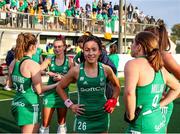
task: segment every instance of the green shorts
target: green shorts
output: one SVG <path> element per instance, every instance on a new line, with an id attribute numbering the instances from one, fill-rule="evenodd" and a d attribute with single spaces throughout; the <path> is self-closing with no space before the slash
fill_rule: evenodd
<path id="1" fill-rule="evenodd" d="M 152 111 L 152 114 L 149 110 L 145 112 L 143 112 L 141 113 L 136 121 L 132 123 L 130 123 L 128 128 L 127 133 L 139 133 L 137 132 L 144 133 L 165 133 L 165 129 L 166 123 L 165 119 L 163 117 L 160 109 L 156 110 L 158 111 Z"/>
<path id="2" fill-rule="evenodd" d="M 108 132 L 109 128 L 110 121 L 110 117 L 108 113 L 106 113 L 100 117 L 96 118 L 85 118 L 80 116 L 76 116 L 74 124 L 74 131 L 78 133 L 97 133 Z"/>
<path id="3" fill-rule="evenodd" d="M 26 106 L 24 103 L 13 103 L 16 105 L 12 105 L 11 109 L 12 113 L 12 114 L 14 117 L 18 125 L 18 126 L 22 126 L 30 124 L 36 124 L 40 122 L 40 109 L 39 104 L 34 104 Z"/>
<path id="4" fill-rule="evenodd" d="M 168 127 L 168 124 L 170 120 L 173 110 L 173 106 L 174 108 L 173 103 L 172 101 L 171 103 L 166 106 L 161 108 L 162 115 L 165 117 L 166 123 L 166 127 Z"/>
<path id="5" fill-rule="evenodd" d="M 44 93 L 43 100 L 43 107 L 54 108 L 66 108 L 66 105 L 65 107 L 64 102 L 61 98 L 54 89 L 53 91 L 52 89 L 52 91 Z M 66 94 L 68 95 L 68 93 L 69 89 L 65 89 Z"/>

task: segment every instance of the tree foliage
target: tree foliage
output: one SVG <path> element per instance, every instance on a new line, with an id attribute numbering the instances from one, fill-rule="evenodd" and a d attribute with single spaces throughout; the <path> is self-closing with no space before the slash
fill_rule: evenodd
<path id="1" fill-rule="evenodd" d="M 171 36 L 171 40 L 174 42 L 176 42 L 176 40 L 180 40 L 180 24 L 176 24 L 172 27 L 171 31 L 172 30 Z"/>
<path id="2" fill-rule="evenodd" d="M 172 29 L 171 37 L 170 37 L 172 41 L 176 43 L 177 40 L 180 40 L 180 22 L 179 24 L 175 24 L 172 28 L 171 31 Z M 176 48 L 176 53 L 180 53 L 180 45 L 177 45 Z"/>

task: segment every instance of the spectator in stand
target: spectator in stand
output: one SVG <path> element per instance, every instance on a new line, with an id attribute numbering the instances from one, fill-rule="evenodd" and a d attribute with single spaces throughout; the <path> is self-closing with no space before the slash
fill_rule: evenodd
<path id="1" fill-rule="evenodd" d="M 127 8 L 127 13 L 128 17 L 127 15 L 128 20 L 130 20 L 131 21 L 134 9 L 131 3 L 130 3 Z"/>
<path id="2" fill-rule="evenodd" d="M 91 6 L 88 2 L 85 6 L 86 14 L 87 18 L 89 18 L 91 13 Z"/>
<path id="3" fill-rule="evenodd" d="M 48 18 L 47 24 L 48 22 L 48 30 L 49 28 L 52 29 L 54 28 L 54 17 L 55 15 L 53 7 L 51 7 L 50 11 L 48 13 L 49 17 Z"/>
<path id="4" fill-rule="evenodd" d="M 116 13 L 118 12 L 114 12 L 111 17 L 111 27 L 112 33 L 118 33 L 119 27 L 119 19 L 117 14 Z"/>
<path id="5" fill-rule="evenodd" d="M 138 17 L 140 12 L 138 8 L 139 7 L 135 7 L 134 14 L 136 14 Z"/>
<path id="6" fill-rule="evenodd" d="M 71 32 L 72 28 L 72 18 L 71 20 L 72 14 L 70 6 L 65 12 L 67 17 L 67 30 L 70 30 Z"/>
<path id="7" fill-rule="evenodd" d="M 103 17 L 101 13 L 101 10 L 98 10 L 97 14 L 96 19 L 98 22 L 98 33 L 99 33 L 103 32 L 100 30 L 102 30 L 103 22 Z"/>
<path id="8" fill-rule="evenodd" d="M 82 20 L 82 27 L 83 25 L 82 30 L 82 31 L 86 31 L 87 29 L 87 22 L 88 24 L 86 14 L 84 9 L 81 7 L 80 10 L 81 8 L 80 17 Z"/>
<path id="9" fill-rule="evenodd" d="M 103 10 L 102 9 L 102 0 L 99 0 L 97 6 L 97 11 Z"/>
<path id="10" fill-rule="evenodd" d="M 97 4 L 96 0 L 94 0 L 92 3 L 92 12 L 97 12 Z"/>
<path id="11" fill-rule="evenodd" d="M 95 11 L 93 11 L 91 15 L 91 20 L 92 18 L 91 23 L 91 31 L 94 31 L 96 20 L 97 12 Z"/>
<path id="12" fill-rule="evenodd" d="M 110 17 L 110 19 L 113 13 L 112 3 L 111 1 L 108 5 L 108 17 Z"/>
<path id="13" fill-rule="evenodd" d="M 59 21 L 59 17 L 61 14 L 60 9 L 59 11 L 58 6 L 56 2 L 54 6 L 53 5 L 55 18 L 54 20 L 55 28 L 58 28 Z"/>
<path id="14" fill-rule="evenodd" d="M 119 8 L 119 4 L 118 6 L 116 2 L 115 1 L 114 8 L 113 7 L 114 11 L 113 12 L 118 15 Z"/>
<path id="15" fill-rule="evenodd" d="M 155 24 L 156 21 L 154 17 L 152 15 L 149 21 L 150 21 L 150 24 Z"/>

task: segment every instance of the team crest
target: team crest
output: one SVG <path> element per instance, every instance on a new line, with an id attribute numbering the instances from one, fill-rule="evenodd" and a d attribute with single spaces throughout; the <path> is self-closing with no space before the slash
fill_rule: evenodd
<path id="1" fill-rule="evenodd" d="M 84 77 L 80 77 L 80 81 L 84 81 Z"/>

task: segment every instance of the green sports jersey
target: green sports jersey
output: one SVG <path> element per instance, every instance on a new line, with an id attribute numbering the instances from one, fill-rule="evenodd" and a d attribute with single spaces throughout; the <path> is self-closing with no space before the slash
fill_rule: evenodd
<path id="1" fill-rule="evenodd" d="M 45 92 L 43 98 L 45 108 L 46 107 L 51 107 L 58 108 L 67 107 L 64 104 L 64 102 L 59 96 L 55 90 L 56 90 L 56 88 Z M 55 59 L 56 61 L 56 56 L 53 56 L 51 59 L 51 63 L 49 67 L 49 71 L 51 72 L 58 73 L 62 75 L 66 74 L 69 70 L 70 69 L 69 66 L 69 62 L 68 57 L 65 56 L 65 59 L 63 64 L 59 66 L 60 65 L 56 65 Z M 49 85 L 56 83 L 56 81 L 54 81 L 52 77 L 49 77 L 48 84 Z M 68 88 L 64 90 L 66 91 L 65 92 L 68 94 L 69 88 Z"/>
<path id="2" fill-rule="evenodd" d="M 32 56 L 32 60 L 33 60 L 38 63 L 42 62 L 41 61 L 42 49 L 38 48 L 37 47 L 36 53 Z"/>
<path id="3" fill-rule="evenodd" d="M 109 114 L 104 111 L 104 103 L 105 105 L 107 99 L 106 98 L 105 94 L 106 84 L 106 77 L 104 73 L 104 69 L 102 65 L 102 63 L 98 63 L 98 68 L 99 68 L 98 72 L 98 76 L 93 78 L 87 76 L 84 70 L 84 66 L 83 62 L 80 66 L 79 77 L 77 82 L 78 92 L 78 104 L 82 104 L 86 106 L 82 107 L 85 109 L 84 114 L 83 114 L 80 116 L 76 116 L 75 123 L 75 132 L 107 132 L 109 127 Z"/>
<path id="4" fill-rule="evenodd" d="M 150 84 L 143 86 L 137 86 L 136 91 L 136 107 L 141 106 L 142 106 L 142 110 L 138 118 L 134 123 L 130 123 L 129 125 L 128 132 L 134 132 L 151 133 L 165 133 L 165 127 L 166 123 L 165 119 L 162 115 L 159 103 L 162 97 L 162 94 L 165 88 L 165 85 L 161 71 L 159 71 L 155 73 L 155 75 L 154 79 Z"/>
<path id="5" fill-rule="evenodd" d="M 11 76 L 13 84 L 14 89 L 15 87 L 16 92 L 15 96 L 12 102 L 12 107 L 11 109 L 14 116 L 19 125 L 34 124 L 39 122 L 39 98 L 38 94 L 34 91 L 32 86 L 32 82 L 31 78 L 27 78 L 23 76 L 22 75 L 19 70 L 20 70 L 20 66 L 23 61 L 31 58 L 26 56 L 21 59 L 21 60 L 16 62 Z M 26 121 L 24 117 L 24 116 L 26 116 Z"/>

